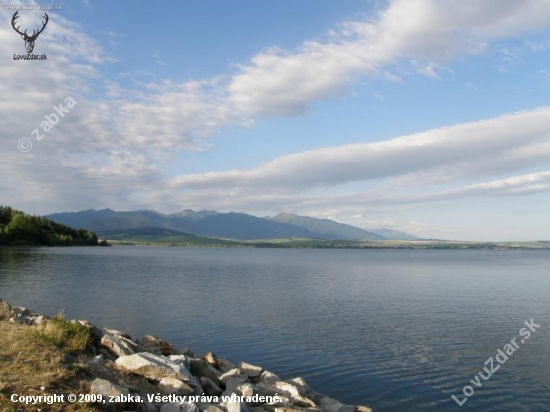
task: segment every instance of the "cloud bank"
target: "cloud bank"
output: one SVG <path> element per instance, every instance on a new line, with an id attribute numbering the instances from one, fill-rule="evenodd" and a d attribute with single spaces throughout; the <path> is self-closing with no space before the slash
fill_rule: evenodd
<path id="1" fill-rule="evenodd" d="M 125 87 L 114 78 L 102 79 L 102 70 L 113 61 L 100 43 L 86 34 L 81 26 L 57 13 L 51 13 L 49 25 L 38 40 L 36 49 L 49 55 L 47 63 L 13 61 L 13 53 L 23 53 L 23 41 L 10 29 L 11 12 L 0 9 L 0 92 L 4 97 L 0 103 L 0 143 L 5 158 L 0 163 L 0 193 L 5 202 L 39 213 L 107 206 L 122 209 L 148 207 L 166 211 L 188 207 L 264 211 L 289 210 L 314 214 L 345 201 L 352 205 L 416 203 L 471 196 L 534 193 L 548 190 L 550 109 L 545 107 L 378 142 L 320 148 L 273 159 L 264 164 L 243 169 L 174 176 L 163 172 L 165 163 L 180 151 L 206 151 L 208 138 L 230 127 L 250 127 L 259 116 L 296 116 L 306 112 L 312 103 L 345 95 L 349 85 L 365 77 L 378 81 L 405 81 L 416 72 L 430 77 L 440 77 L 442 68 L 468 56 L 490 52 L 494 42 L 550 29 L 550 8 L 547 0 L 391 0 L 376 14 L 362 20 L 343 22 L 320 39 L 305 41 L 292 51 L 274 47 L 259 52 L 243 63 L 214 78 L 175 83 L 167 80 Z M 28 153 L 20 153 L 16 143 L 22 138 L 32 138 L 31 132 L 69 95 L 79 104 Z M 23 24 L 39 24 L 39 15 L 29 17 L 21 15 Z"/>

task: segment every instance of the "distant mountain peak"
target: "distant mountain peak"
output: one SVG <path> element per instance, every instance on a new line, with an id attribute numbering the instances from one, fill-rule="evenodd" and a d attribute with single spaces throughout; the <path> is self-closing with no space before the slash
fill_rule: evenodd
<path id="1" fill-rule="evenodd" d="M 203 210 L 197 211 L 188 209 L 169 215 L 150 210 L 127 211 L 119 212 L 108 209 L 96 210 L 91 209 L 85 211 L 69 213 L 58 213 L 46 216 L 52 220 L 61 223 L 94 231 L 99 234 L 119 232 L 128 234 L 146 231 L 148 233 L 171 233 L 163 230 L 174 231 L 203 236 L 241 240 L 252 239 L 303 238 L 312 239 L 343 240 L 359 241 L 368 240 L 384 240 L 394 235 L 405 236 L 411 236 L 401 232 L 391 231 L 387 229 L 376 231 L 370 231 L 328 219 L 321 219 L 287 213 L 280 213 L 274 217 L 262 218 L 238 212 L 222 213 L 210 210 Z"/>
<path id="2" fill-rule="evenodd" d="M 201 219 L 205 217 L 215 215 L 219 213 L 220 212 L 215 211 L 205 210 L 196 211 L 192 209 L 184 209 L 183 211 L 177 212 L 170 215 L 168 216 L 173 217 L 187 217 L 195 219 Z"/>
<path id="3" fill-rule="evenodd" d="M 268 219 L 279 222 L 291 224 L 313 232 L 317 233 L 322 237 L 331 240 L 381 240 L 386 239 L 382 236 L 347 224 L 341 223 L 328 219 L 320 219 L 306 216 L 302 216 L 286 213 L 278 213 L 280 214 Z"/>

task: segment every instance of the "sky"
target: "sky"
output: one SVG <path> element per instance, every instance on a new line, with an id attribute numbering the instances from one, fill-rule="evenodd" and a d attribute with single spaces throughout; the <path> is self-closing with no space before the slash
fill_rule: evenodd
<path id="1" fill-rule="evenodd" d="M 116 210 L 153 210 L 170 214 L 186 209 L 243 212 L 263 217 L 283 212 L 331 219 L 366 229 L 386 227 L 423 237 L 463 240 L 550 240 L 550 0 L 244 0 L 126 1 L 60 0 L 47 10 L 20 9 L 15 26 L 29 34 L 42 27 L 45 11 L 50 19 L 35 41 L 33 54 L 48 56 L 45 60 L 18 60 L 26 54 L 25 42 L 11 25 L 15 5 L 26 4 L 4 0 L 0 9 L 0 203 L 34 214 L 109 208 Z"/>

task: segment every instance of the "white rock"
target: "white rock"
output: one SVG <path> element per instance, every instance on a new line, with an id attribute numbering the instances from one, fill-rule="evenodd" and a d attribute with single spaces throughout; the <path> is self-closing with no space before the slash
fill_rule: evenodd
<path id="1" fill-rule="evenodd" d="M 297 387 L 289 383 L 281 381 L 269 382 L 271 381 L 262 381 L 255 386 L 255 393 L 266 396 L 274 396 L 278 394 L 280 398 L 282 396 L 287 398 L 295 405 L 299 406 L 315 408 L 316 406 L 315 402 L 301 395 Z M 329 411 L 332 412 L 338 412 L 336 411 Z"/>
<path id="2" fill-rule="evenodd" d="M 239 393 L 243 396 L 247 397 L 248 396 L 253 396 L 254 394 L 254 387 L 251 383 L 245 382 L 237 386 L 237 393 Z"/>
<path id="3" fill-rule="evenodd" d="M 131 336 L 124 332 L 117 330 L 108 328 L 104 328 L 105 333 L 116 336 L 121 336 L 127 339 L 131 340 Z"/>
<path id="4" fill-rule="evenodd" d="M 269 371 L 265 370 L 264 370 L 260 376 L 260 378 L 259 378 L 261 382 L 274 382 L 282 380 L 275 374 Z"/>
<path id="5" fill-rule="evenodd" d="M 131 355 L 119 357 L 115 363 L 124 370 L 143 376 L 149 379 L 160 380 L 165 377 L 172 377 L 180 380 L 195 388 L 199 388 L 200 385 L 196 378 L 182 365 L 176 363 L 165 357 L 143 352 Z"/>
<path id="6" fill-rule="evenodd" d="M 257 366 L 244 362 L 240 362 L 238 366 L 238 367 L 243 373 L 248 375 L 250 377 L 254 378 L 260 376 L 263 370 L 263 368 L 259 366 Z"/>
<path id="7" fill-rule="evenodd" d="M 202 359 L 215 368 L 219 367 L 219 361 L 216 355 L 212 352 L 209 352 L 204 355 L 203 355 Z"/>
<path id="8" fill-rule="evenodd" d="M 189 357 L 185 355 L 170 355 L 168 358 L 173 362 L 177 364 L 185 366 L 186 369 L 190 370 L 190 364 Z"/>
<path id="9" fill-rule="evenodd" d="M 186 395 L 190 395 L 194 394 L 194 389 L 189 385 L 185 383 L 178 379 L 171 377 L 164 377 L 159 381 L 158 387 L 161 391 L 167 394 Z"/>
<path id="10" fill-rule="evenodd" d="M 152 336 L 153 335 L 144 335 L 141 341 L 141 344 L 145 347 L 157 347 L 161 346 L 162 341 L 160 338 Z"/>
<path id="11" fill-rule="evenodd" d="M 241 377 L 235 376 L 228 379 L 227 379 L 225 383 L 226 389 L 239 395 L 241 395 L 239 390 L 238 389 L 240 385 L 246 382 L 246 377 Z"/>
<path id="12" fill-rule="evenodd" d="M 114 335 L 107 333 L 102 336 L 101 341 L 102 346 L 106 347 L 112 352 L 118 356 L 123 356 L 130 355 L 135 353 L 135 349 L 137 345 L 128 339 L 120 335 Z"/>
<path id="13" fill-rule="evenodd" d="M 300 377 L 299 377 L 285 381 L 288 383 L 294 386 L 298 389 L 300 395 L 304 396 L 311 392 L 311 389 L 304 379 Z"/>
<path id="14" fill-rule="evenodd" d="M 223 374 L 219 377 L 220 381 L 225 384 L 230 378 L 237 377 L 241 377 L 242 375 L 242 373 L 240 369 L 236 368 L 234 368 Z"/>

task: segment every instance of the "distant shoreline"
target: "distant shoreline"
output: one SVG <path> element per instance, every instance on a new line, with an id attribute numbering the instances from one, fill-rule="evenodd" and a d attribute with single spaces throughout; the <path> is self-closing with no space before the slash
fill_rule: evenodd
<path id="1" fill-rule="evenodd" d="M 281 249 L 339 249 L 362 250 L 542 250 L 550 250 L 550 241 L 492 242 L 446 241 L 417 240 L 411 241 L 402 241 L 388 240 L 359 242 L 361 241 L 344 241 L 310 240 L 303 239 L 297 240 L 275 239 L 271 241 L 263 240 L 256 240 L 244 241 L 224 239 L 222 243 L 184 242 L 172 242 L 148 240 L 116 240 L 104 239 L 93 245 L 74 244 L 70 245 L 48 245 L 24 244 L 0 245 L 0 249 L 32 248 L 69 247 L 101 246 L 168 247 L 213 248 Z"/>
<path id="2" fill-rule="evenodd" d="M 231 241 L 227 240 L 225 244 L 210 244 L 186 242 L 161 242 L 142 240 L 107 240 L 112 246 L 146 246 L 169 247 L 194 247 L 217 248 L 252 248 L 317 249 L 370 249 L 385 250 L 389 249 L 410 250 L 550 250 L 550 241 L 498 242 L 475 242 L 419 240 L 409 241 L 370 241 L 366 242 L 350 241 L 297 240 L 276 239 L 272 241 L 261 240 L 255 241 Z"/>

